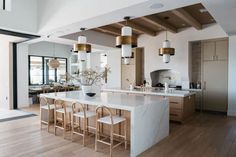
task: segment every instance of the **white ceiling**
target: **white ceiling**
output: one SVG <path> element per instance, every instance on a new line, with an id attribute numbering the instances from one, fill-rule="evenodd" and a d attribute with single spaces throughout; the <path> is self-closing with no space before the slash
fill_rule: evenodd
<path id="1" fill-rule="evenodd" d="M 0 34 L 0 40 L 2 40 L 10 42 L 21 42 L 27 40 L 27 38 L 25 38 L 13 36 Z"/>
<path id="2" fill-rule="evenodd" d="M 235 35 L 236 33 L 236 22 L 235 18 L 236 12 L 236 0 L 202 0 L 202 2 L 203 4 L 215 19 L 221 26 L 225 32 L 229 35 Z"/>

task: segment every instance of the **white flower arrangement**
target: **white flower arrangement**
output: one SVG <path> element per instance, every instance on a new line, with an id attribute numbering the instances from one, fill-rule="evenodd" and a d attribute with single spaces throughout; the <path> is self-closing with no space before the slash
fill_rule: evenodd
<path id="1" fill-rule="evenodd" d="M 91 86 L 95 84 L 95 85 L 99 83 L 100 84 L 102 80 L 105 80 L 106 83 L 108 73 L 110 73 L 110 69 L 109 67 L 105 67 L 105 68 L 101 70 L 102 69 L 87 69 L 83 71 L 79 71 L 75 76 L 69 76 L 69 78 L 73 80 L 77 80 L 82 85 L 87 86 Z"/>

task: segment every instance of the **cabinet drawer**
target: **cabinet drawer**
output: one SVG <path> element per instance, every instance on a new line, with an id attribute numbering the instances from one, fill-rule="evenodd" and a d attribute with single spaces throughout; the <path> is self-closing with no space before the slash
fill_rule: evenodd
<path id="1" fill-rule="evenodd" d="M 182 112 L 184 112 L 180 109 L 176 109 L 170 108 L 170 120 L 177 121 L 181 121 L 182 119 Z"/>
<path id="2" fill-rule="evenodd" d="M 182 109 L 183 107 L 182 103 L 173 101 L 170 101 L 169 104 L 170 108 L 177 109 Z"/>

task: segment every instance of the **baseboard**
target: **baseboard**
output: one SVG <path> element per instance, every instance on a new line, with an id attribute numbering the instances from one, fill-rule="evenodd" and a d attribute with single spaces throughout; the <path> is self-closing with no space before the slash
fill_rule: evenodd
<path id="1" fill-rule="evenodd" d="M 207 113 L 214 114 L 227 115 L 227 112 L 218 111 L 204 110 L 202 111 L 198 109 L 195 109 L 195 111 L 200 112 Z"/>

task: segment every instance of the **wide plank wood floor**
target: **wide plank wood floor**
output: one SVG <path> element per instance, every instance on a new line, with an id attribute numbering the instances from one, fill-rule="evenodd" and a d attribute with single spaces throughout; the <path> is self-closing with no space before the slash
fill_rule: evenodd
<path id="1" fill-rule="evenodd" d="M 139 156 L 141 157 L 236 157 L 236 119 L 231 117 L 227 117 L 223 115 L 203 114 L 198 113 L 186 123 L 181 125 L 175 123 L 171 123 L 171 135 Z M 0 123 L 0 157 L 42 157 L 96 157 L 107 157 L 109 153 L 109 146 L 99 145 L 99 152 L 94 152 L 94 139 L 92 138 L 88 141 L 86 147 L 81 146 L 81 137 L 76 138 L 75 142 L 71 142 L 69 134 L 65 140 L 61 135 L 63 134 L 59 132 L 57 137 L 51 133 L 47 133 L 46 129 L 41 131 L 39 125 L 39 117 L 32 117 L 28 118 Z M 129 157 L 129 151 L 124 149 L 123 145 L 114 150 L 114 157 Z"/>

